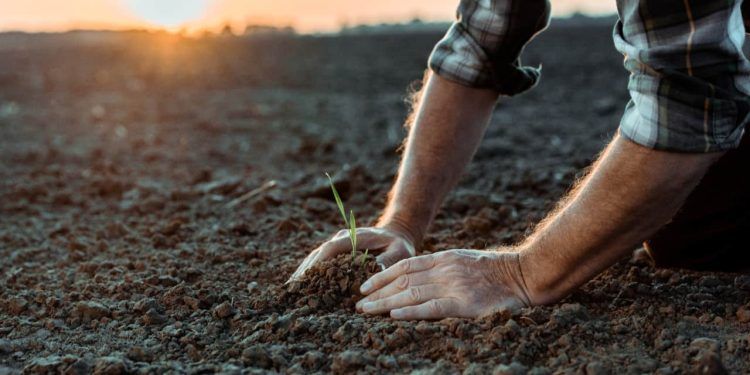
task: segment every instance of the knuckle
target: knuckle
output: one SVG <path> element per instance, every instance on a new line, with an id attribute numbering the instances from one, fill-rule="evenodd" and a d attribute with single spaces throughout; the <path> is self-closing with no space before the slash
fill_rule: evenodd
<path id="1" fill-rule="evenodd" d="M 409 273 L 411 267 L 410 263 L 408 259 L 404 259 L 404 260 L 399 261 L 398 265 L 399 269 L 402 273 Z"/>
<path id="2" fill-rule="evenodd" d="M 402 275 L 397 278 L 397 282 L 396 283 L 397 287 L 403 290 L 407 289 L 409 286 L 410 281 L 408 275 Z"/>
<path id="3" fill-rule="evenodd" d="M 340 229 L 342 230 L 337 231 L 334 237 L 337 238 L 345 237 L 349 236 L 349 231 L 345 229 Z"/>
<path id="4" fill-rule="evenodd" d="M 442 304 L 437 300 L 431 300 L 427 305 L 428 308 L 430 313 L 434 315 L 438 315 L 442 314 L 443 310 Z"/>
<path id="5" fill-rule="evenodd" d="M 459 258 L 459 254 L 455 251 L 447 251 L 443 253 L 443 259 L 449 261 L 454 261 L 458 259 Z"/>
<path id="6" fill-rule="evenodd" d="M 411 302 L 416 303 L 420 301 L 421 299 L 421 293 L 419 288 L 415 287 L 409 289 L 409 294 L 408 292 L 409 297 L 411 300 Z"/>

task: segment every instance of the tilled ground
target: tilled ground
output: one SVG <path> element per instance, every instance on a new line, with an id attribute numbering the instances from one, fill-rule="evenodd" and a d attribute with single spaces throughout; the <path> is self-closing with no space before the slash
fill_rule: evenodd
<path id="1" fill-rule="evenodd" d="M 332 297 L 303 295 L 315 287 L 282 285 L 309 250 L 339 229 L 340 221 L 323 172 L 331 172 L 348 206 L 366 223 L 376 218 L 396 171 L 408 83 L 420 78 L 430 46 L 441 36 L 437 33 L 373 36 L 182 40 L 162 35 L 123 35 L 1 36 L 0 49 L 0 373 L 76 373 L 335 372 L 520 373 L 617 373 L 746 372 L 749 361 L 750 277 L 742 275 L 656 270 L 639 259 L 622 261 L 558 305 L 526 309 L 480 319 L 407 322 L 358 315 Z M 545 62 L 542 83 L 530 93 L 500 103 L 487 137 L 458 189 L 449 197 L 422 249 L 483 248 L 518 241 L 567 189 L 614 132 L 627 96 L 620 57 L 610 45 L 610 25 L 554 26 L 526 51 L 527 63 Z"/>

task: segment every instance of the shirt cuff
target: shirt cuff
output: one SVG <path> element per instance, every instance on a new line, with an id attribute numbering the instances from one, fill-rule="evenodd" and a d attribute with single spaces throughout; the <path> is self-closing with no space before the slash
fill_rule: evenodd
<path id="1" fill-rule="evenodd" d="M 738 148 L 744 134 L 745 125 L 748 121 L 748 117 L 738 119 L 738 112 L 734 103 L 712 99 L 707 99 L 705 108 L 690 107 L 666 97 L 656 97 L 652 95 L 643 95 L 631 92 L 632 99 L 627 105 L 619 127 L 619 134 L 629 140 L 642 146 L 657 150 L 686 153 L 702 153 L 719 152 Z"/>
<path id="2" fill-rule="evenodd" d="M 513 61 L 492 63 L 490 58 L 483 49 L 464 28 L 460 23 L 456 22 L 451 27 L 443 39 L 438 42 L 430 56 L 428 66 L 436 74 L 444 78 L 469 87 L 494 89 L 502 95 L 511 96 L 521 93 L 535 86 L 541 76 L 541 67 L 522 66 L 520 58 L 517 58 Z"/>

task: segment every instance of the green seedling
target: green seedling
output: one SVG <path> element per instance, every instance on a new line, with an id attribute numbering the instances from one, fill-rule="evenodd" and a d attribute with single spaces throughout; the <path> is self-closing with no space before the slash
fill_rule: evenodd
<path id="1" fill-rule="evenodd" d="M 357 245 L 356 220 L 352 210 L 349 211 L 349 218 L 347 219 L 346 211 L 343 203 L 333 181 L 331 176 L 327 173 L 326 174 L 329 180 L 330 184 L 336 203 L 344 221 L 345 225 L 348 230 L 352 248 L 352 262 L 356 261 L 355 260 Z M 360 259 L 360 266 L 364 267 L 368 255 L 369 249 L 366 249 Z"/>
<path id="2" fill-rule="evenodd" d="M 349 218 L 347 218 L 346 211 L 343 203 L 338 192 L 335 187 L 332 177 L 327 173 L 325 174 L 328 178 L 336 203 L 344 221 L 345 225 L 349 232 L 349 235 L 352 247 L 352 260 L 353 262 L 356 254 L 357 246 L 356 223 L 353 211 L 350 210 Z"/>
<path id="3" fill-rule="evenodd" d="M 366 249 L 361 257 L 360 266 L 363 267 L 364 267 L 366 259 L 367 258 L 369 249 Z"/>

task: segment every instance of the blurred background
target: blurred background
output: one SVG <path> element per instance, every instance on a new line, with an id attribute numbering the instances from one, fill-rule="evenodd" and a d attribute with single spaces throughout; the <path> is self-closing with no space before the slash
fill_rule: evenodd
<path id="1" fill-rule="evenodd" d="M 249 25 L 257 25 L 283 27 L 289 26 L 301 32 L 331 32 L 350 25 L 402 22 L 417 19 L 428 21 L 445 21 L 451 18 L 459 0 L 387 0 L 372 2 L 337 0 L 280 0 L 276 1 L 216 0 L 48 0 L 24 1 L 0 0 L 0 30 L 49 31 L 63 31 L 73 29 L 108 29 L 165 28 L 173 31 L 220 30 L 227 24 L 238 30 L 242 30 Z M 566 16 L 578 12 L 600 15 L 615 12 L 615 1 L 587 0 L 559 0 L 553 2 L 554 16 Z"/>

